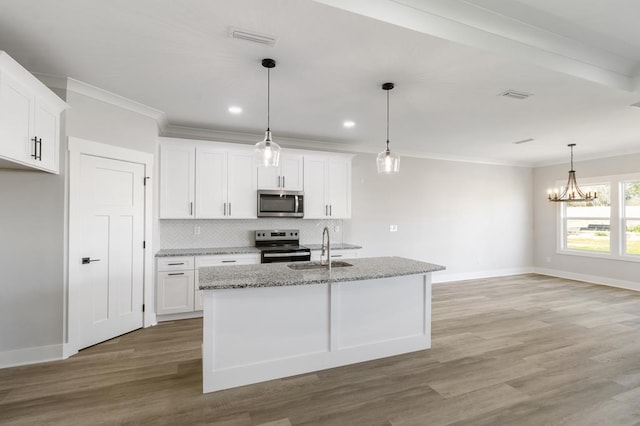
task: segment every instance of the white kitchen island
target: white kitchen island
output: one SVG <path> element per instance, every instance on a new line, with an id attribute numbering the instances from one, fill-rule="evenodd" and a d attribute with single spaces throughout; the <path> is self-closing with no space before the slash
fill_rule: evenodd
<path id="1" fill-rule="evenodd" d="M 209 392 L 430 348 L 431 338 L 431 272 L 443 270 L 443 266 L 396 257 L 349 259 L 350 267 L 332 268 L 331 275 L 326 269 L 292 270 L 284 263 L 200 268 L 200 289 L 204 290 L 203 367 L 203 392 Z"/>

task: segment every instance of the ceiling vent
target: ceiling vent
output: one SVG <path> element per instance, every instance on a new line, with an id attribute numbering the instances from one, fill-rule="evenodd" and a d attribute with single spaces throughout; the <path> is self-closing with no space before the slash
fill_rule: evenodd
<path id="1" fill-rule="evenodd" d="M 528 138 L 528 139 L 521 140 L 513 142 L 511 143 L 516 144 L 522 144 L 534 141 L 536 139 L 532 138 Z"/>
<path id="2" fill-rule="evenodd" d="M 508 90 L 499 94 L 498 96 L 506 97 L 514 99 L 523 100 L 533 95 L 534 94 L 523 92 L 521 92 L 513 90 Z"/>
<path id="3" fill-rule="evenodd" d="M 237 28 L 229 28 L 229 36 L 232 38 L 238 39 L 262 45 L 271 46 L 271 47 L 275 46 L 277 40 L 276 37 L 271 36 L 248 31 Z"/>

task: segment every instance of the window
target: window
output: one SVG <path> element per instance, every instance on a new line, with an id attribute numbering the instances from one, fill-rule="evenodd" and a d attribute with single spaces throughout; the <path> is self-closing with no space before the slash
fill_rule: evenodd
<path id="1" fill-rule="evenodd" d="M 595 192 L 599 195 L 595 200 L 588 202 L 572 202 L 566 203 L 565 210 L 565 246 L 567 249 L 592 251 L 601 252 L 611 252 L 610 229 L 611 221 L 610 184 L 600 184 L 595 185 L 583 186 L 581 189 L 585 192 Z"/>
<path id="2" fill-rule="evenodd" d="M 560 252 L 568 254 L 613 258 L 623 260 L 640 261 L 640 175 L 630 175 L 591 179 L 581 179 L 581 189 L 585 192 L 596 192 L 599 196 L 595 200 L 587 202 L 569 202 L 559 203 L 560 218 L 558 243 Z"/>
<path id="3" fill-rule="evenodd" d="M 636 181 L 628 181 L 623 183 L 623 197 L 624 201 L 623 218 L 623 229 L 625 230 L 624 247 L 624 253 L 630 255 L 640 255 L 640 180 Z"/>

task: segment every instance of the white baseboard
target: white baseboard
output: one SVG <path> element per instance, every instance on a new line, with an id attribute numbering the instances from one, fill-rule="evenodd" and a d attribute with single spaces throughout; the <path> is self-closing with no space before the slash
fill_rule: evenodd
<path id="1" fill-rule="evenodd" d="M 176 314 L 172 314 L 156 315 L 157 322 L 162 322 L 178 320 L 186 319 L 197 318 L 203 317 L 203 311 L 197 311 L 193 312 L 181 313 Z"/>
<path id="2" fill-rule="evenodd" d="M 533 268 L 533 272 L 538 274 L 551 276 L 602 285 L 620 288 L 637 291 L 640 291 L 640 281 L 636 282 L 632 281 L 621 280 L 587 274 L 583 274 L 565 271 L 542 268 Z"/>
<path id="3" fill-rule="evenodd" d="M 453 273 L 439 272 L 432 274 L 432 280 L 433 284 L 446 283 L 448 282 L 459 281 L 506 276 L 523 274 L 536 272 L 534 267 L 523 267 L 521 268 L 513 268 L 493 270 L 479 271 L 463 273 Z"/>
<path id="4" fill-rule="evenodd" d="M 0 368 L 6 368 L 38 363 L 60 360 L 63 358 L 63 345 L 60 344 L 44 346 L 20 349 L 8 351 L 0 352 Z"/>

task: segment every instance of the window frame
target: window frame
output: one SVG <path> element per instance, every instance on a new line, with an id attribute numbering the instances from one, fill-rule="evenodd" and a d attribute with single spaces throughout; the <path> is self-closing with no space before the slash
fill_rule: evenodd
<path id="1" fill-rule="evenodd" d="M 558 202 L 556 214 L 557 219 L 556 234 L 556 254 L 568 255 L 631 262 L 640 262 L 640 254 L 626 254 L 626 220 L 638 220 L 634 218 L 625 218 L 624 191 L 624 183 L 640 181 L 640 173 L 629 174 L 580 178 L 579 183 L 581 187 L 606 184 L 610 185 L 610 215 L 608 219 L 610 226 L 609 236 L 610 240 L 610 252 L 593 251 L 567 248 L 566 229 L 567 220 L 573 219 L 567 217 L 567 202 Z M 565 181 L 557 181 L 555 185 L 559 187 L 567 183 Z M 605 217 L 583 218 L 586 219 L 601 220 Z"/>
<path id="2" fill-rule="evenodd" d="M 627 239 L 626 237 L 627 221 L 640 221 L 640 216 L 627 216 L 626 209 L 625 200 L 623 196 L 625 192 L 624 188 L 626 184 L 631 183 L 640 183 L 640 175 L 636 176 L 638 177 L 624 179 L 620 181 L 620 210 L 621 246 L 620 248 L 622 256 L 640 260 L 640 254 L 631 254 L 627 253 Z"/>

